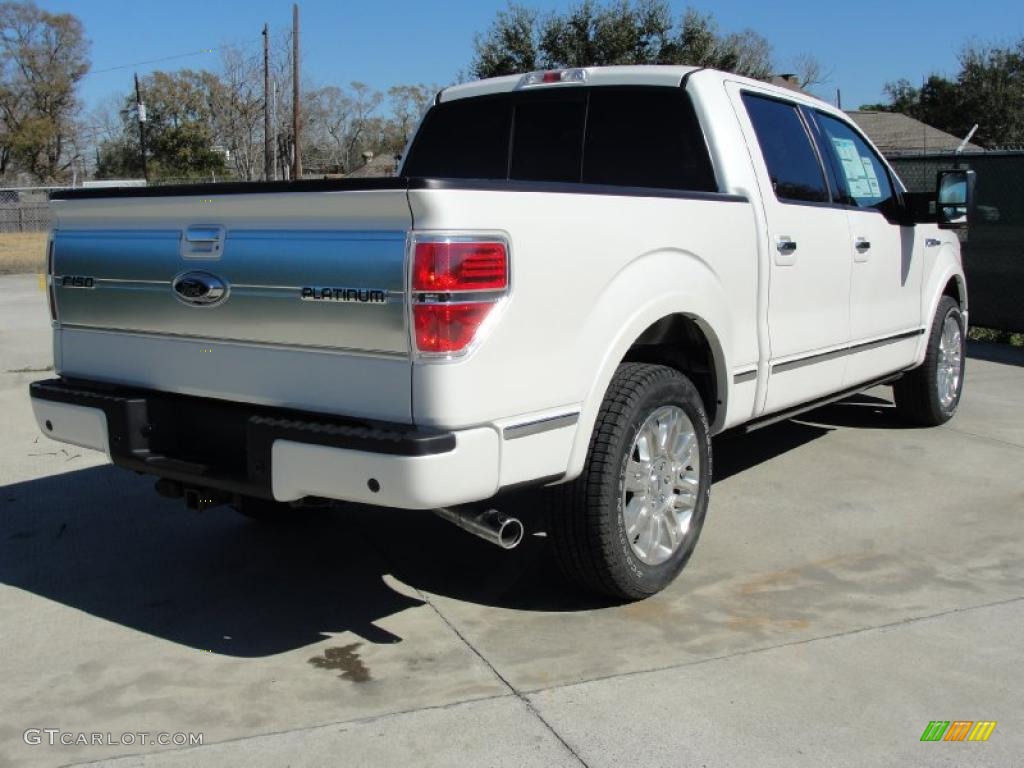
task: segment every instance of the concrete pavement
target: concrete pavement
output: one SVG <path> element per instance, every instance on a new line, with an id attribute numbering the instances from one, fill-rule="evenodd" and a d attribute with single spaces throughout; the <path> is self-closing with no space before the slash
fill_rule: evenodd
<path id="1" fill-rule="evenodd" d="M 110 467 L 101 455 L 47 441 L 36 432 L 25 391 L 29 380 L 51 375 L 45 303 L 33 277 L 3 277 L 0 288 L 0 766 L 70 764 L 114 759 L 116 765 L 759 765 L 1024 765 L 1024 656 L 1020 639 L 1024 625 L 1024 353 L 992 347 L 973 347 L 962 410 L 949 426 L 931 430 L 904 429 L 891 416 L 888 390 L 879 390 L 747 436 L 716 439 L 716 482 L 704 535 L 685 574 L 667 592 L 639 604 L 612 607 L 562 585 L 551 570 L 528 495 L 511 503 L 535 531 L 521 549 L 505 554 L 426 514 L 354 507 L 308 516 L 290 526 L 261 527 L 224 508 L 197 515 L 151 493 L 152 480 Z M 202 732 L 204 746 L 185 748 L 149 744 L 31 745 L 22 736 L 30 728 L 105 734 Z M 920 743 L 921 733 L 933 719 L 999 721 L 986 743 Z"/>

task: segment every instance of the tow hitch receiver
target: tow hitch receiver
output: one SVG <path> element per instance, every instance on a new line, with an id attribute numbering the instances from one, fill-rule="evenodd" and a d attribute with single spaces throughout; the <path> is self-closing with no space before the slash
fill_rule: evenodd
<path id="1" fill-rule="evenodd" d="M 232 495 L 221 491 L 205 488 L 186 488 L 184 491 L 185 504 L 188 509 L 196 511 L 202 511 L 232 502 Z"/>
<path id="2" fill-rule="evenodd" d="M 231 503 L 234 498 L 232 494 L 214 489 L 202 487 L 183 486 L 180 482 L 166 478 L 160 478 L 155 485 L 155 490 L 162 497 L 176 499 L 184 498 L 185 506 L 189 509 L 195 511 L 201 511 L 225 504 Z"/>

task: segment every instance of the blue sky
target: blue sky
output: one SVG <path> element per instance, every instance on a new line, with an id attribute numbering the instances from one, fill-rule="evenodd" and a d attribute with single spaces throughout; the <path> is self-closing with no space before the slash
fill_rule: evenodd
<path id="1" fill-rule="evenodd" d="M 915 83 L 931 72 L 956 74 L 956 54 L 966 40 L 1009 41 L 1024 37 L 1024 17 L 1019 0 L 992 0 L 976 2 L 873 0 L 843 3 L 776 0 L 772 2 L 684 2 L 671 2 L 680 15 L 687 5 L 714 14 L 725 32 L 750 27 L 770 39 L 778 72 L 789 71 L 797 54 L 809 53 L 834 70 L 832 81 L 818 91 L 833 100 L 836 87 L 841 88 L 844 108 L 881 100 L 883 83 L 905 76 Z M 443 2 L 404 0 L 340 1 L 304 0 L 301 4 L 304 76 L 317 85 L 360 80 L 382 90 L 393 84 L 414 82 L 449 84 L 471 60 L 474 33 L 486 29 L 505 0 L 450 0 Z M 36 0 L 48 10 L 73 12 L 82 20 L 92 44 L 93 70 L 102 70 L 233 43 L 259 44 L 262 23 L 269 22 L 272 32 L 285 30 L 291 23 L 291 3 L 278 0 L 135 0 Z M 83 82 L 82 95 L 88 108 L 111 94 L 128 92 L 133 71 L 187 67 L 217 68 L 217 53 L 205 54 L 91 74 Z M 565 9 L 571 0 L 523 3 L 543 9 Z"/>

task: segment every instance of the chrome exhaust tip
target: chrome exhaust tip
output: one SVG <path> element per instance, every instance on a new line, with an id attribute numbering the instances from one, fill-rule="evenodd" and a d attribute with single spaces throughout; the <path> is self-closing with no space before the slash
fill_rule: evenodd
<path id="1" fill-rule="evenodd" d="M 524 526 L 518 518 L 508 516 L 495 509 L 486 509 L 482 511 L 475 509 L 440 508 L 434 511 L 438 516 L 479 537 L 505 550 L 515 549 L 521 542 L 525 533 Z"/>

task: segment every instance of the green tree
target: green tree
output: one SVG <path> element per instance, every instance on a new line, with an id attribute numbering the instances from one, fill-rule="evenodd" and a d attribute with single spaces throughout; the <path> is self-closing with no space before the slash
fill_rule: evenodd
<path id="1" fill-rule="evenodd" d="M 55 180 L 65 175 L 74 159 L 69 149 L 75 132 L 75 118 L 77 107 L 76 86 L 89 69 L 88 45 L 81 22 L 71 14 L 52 13 L 39 9 L 33 2 L 0 2 L 0 176 L 18 167 L 41 181 Z"/>
<path id="2" fill-rule="evenodd" d="M 1004 48 L 977 46 L 968 46 L 961 55 L 961 70 L 957 82 L 962 100 L 962 124 L 979 124 L 977 140 L 987 146 L 1024 145 L 1024 37 L 1013 46 Z"/>
<path id="3" fill-rule="evenodd" d="M 991 147 L 1024 144 L 1024 37 L 1015 44 L 1007 47 L 971 45 L 964 48 L 959 57 L 961 70 L 953 80 L 932 73 L 919 89 L 905 79 L 887 83 L 885 89 L 888 101 L 880 104 L 866 105 L 861 109 L 874 109 L 904 113 L 957 136 L 965 136 L 976 122 L 979 127 L 972 142 Z"/>
<path id="4" fill-rule="evenodd" d="M 486 34 L 475 36 L 475 57 L 470 68 L 472 76 L 482 78 L 532 71 L 540 69 L 540 15 L 536 10 L 511 3 L 507 9 L 499 11 L 495 20 Z"/>
<path id="5" fill-rule="evenodd" d="M 663 0 L 614 0 L 605 4 L 595 0 L 584 0 L 564 14 L 541 14 L 535 10 L 513 3 L 498 13 L 490 28 L 475 39 L 475 55 L 470 67 L 471 75 L 483 78 L 549 68 L 630 64 L 686 64 L 719 68 L 761 78 L 771 73 L 771 47 L 765 38 L 750 30 L 727 34 L 721 34 L 713 17 L 690 9 L 676 23 L 668 3 Z"/>
<path id="6" fill-rule="evenodd" d="M 146 105 L 147 156 L 151 178 L 199 178 L 225 174 L 225 153 L 217 150 L 214 109 L 221 102 L 224 85 L 213 72 L 186 70 L 174 72 L 156 71 L 140 80 L 143 101 Z M 134 93 L 124 99 L 121 135 L 105 142 L 100 146 L 97 176 L 104 178 L 142 175 L 141 156 Z"/>

